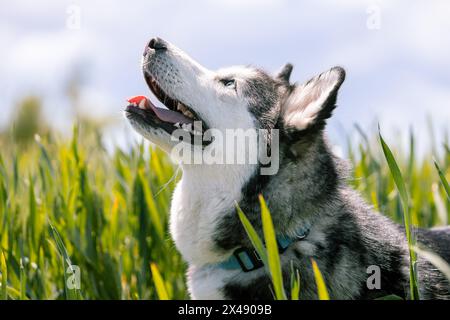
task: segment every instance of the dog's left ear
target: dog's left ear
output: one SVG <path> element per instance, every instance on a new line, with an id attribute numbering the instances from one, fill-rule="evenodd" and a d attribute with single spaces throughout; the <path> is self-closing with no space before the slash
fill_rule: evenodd
<path id="1" fill-rule="evenodd" d="M 313 128 L 319 130 L 324 127 L 326 119 L 331 117 L 332 112 L 336 105 L 337 92 L 345 78 L 345 71 L 340 67 L 335 67 L 313 78 L 301 85 L 294 87 L 287 97 L 281 109 L 281 115 L 284 127 L 290 131 L 300 131 Z"/>
<path id="2" fill-rule="evenodd" d="M 288 85 L 289 85 L 289 82 L 291 74 L 293 69 L 293 65 L 291 63 L 287 63 L 278 71 L 275 78 L 283 82 Z"/>

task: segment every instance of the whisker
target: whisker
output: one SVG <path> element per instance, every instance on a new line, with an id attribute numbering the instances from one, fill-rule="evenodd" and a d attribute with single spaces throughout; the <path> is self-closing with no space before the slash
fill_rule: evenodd
<path id="1" fill-rule="evenodd" d="M 172 182 L 175 180 L 180 172 L 181 168 L 180 166 L 177 166 L 175 171 L 171 178 L 160 188 L 154 196 L 153 198 L 155 199 L 160 193 L 167 189 L 167 188 L 170 184 Z"/>

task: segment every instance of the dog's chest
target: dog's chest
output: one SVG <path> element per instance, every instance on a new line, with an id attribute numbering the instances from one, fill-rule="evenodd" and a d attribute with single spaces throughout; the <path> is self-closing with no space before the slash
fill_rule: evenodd
<path id="1" fill-rule="evenodd" d="M 218 269 L 217 268 L 213 269 L 204 268 L 190 267 L 187 275 L 188 287 L 191 298 L 197 300 L 221 300 L 225 299 L 223 292 L 223 288 L 227 281 L 232 276 L 234 272 Z"/>

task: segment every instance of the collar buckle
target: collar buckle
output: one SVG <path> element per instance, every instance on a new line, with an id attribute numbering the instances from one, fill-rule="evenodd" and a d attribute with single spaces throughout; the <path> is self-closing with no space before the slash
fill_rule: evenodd
<path id="1" fill-rule="evenodd" d="M 234 256 L 238 262 L 241 268 L 244 272 L 249 272 L 260 268 L 264 266 L 264 265 L 260 257 L 256 251 L 256 250 L 252 249 L 242 248 L 237 248 L 233 253 Z"/>

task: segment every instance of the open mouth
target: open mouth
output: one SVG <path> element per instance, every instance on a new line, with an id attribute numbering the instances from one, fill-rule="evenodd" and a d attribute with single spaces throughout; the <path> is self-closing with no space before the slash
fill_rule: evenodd
<path id="1" fill-rule="evenodd" d="M 166 108 L 159 107 L 152 103 L 150 99 L 143 97 L 136 97 L 129 100 L 130 104 L 126 108 L 128 118 L 133 118 L 138 117 L 150 126 L 160 128 L 171 134 L 176 130 L 180 129 L 185 131 L 191 135 L 191 143 L 194 144 L 194 142 L 199 140 L 195 138 L 202 138 L 204 132 L 208 129 L 203 120 L 188 106 L 184 103 L 173 98 L 164 92 L 156 80 L 148 73 L 144 71 L 144 77 L 148 86 L 153 94 Z"/>

